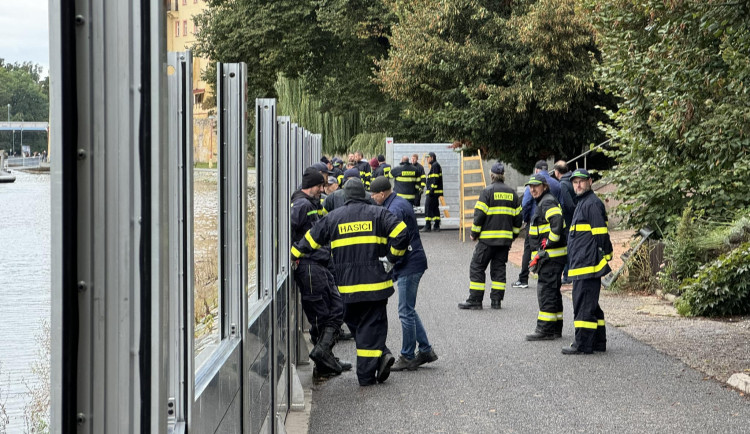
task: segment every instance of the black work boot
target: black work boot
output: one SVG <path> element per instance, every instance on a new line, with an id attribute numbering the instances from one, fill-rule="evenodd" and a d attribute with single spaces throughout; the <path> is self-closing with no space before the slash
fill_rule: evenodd
<path id="1" fill-rule="evenodd" d="M 336 327 L 326 327 L 322 335 L 309 355 L 309 356 L 315 363 L 319 371 L 328 371 L 340 374 L 342 370 L 332 351 L 338 331 Z"/>
<path id="2" fill-rule="evenodd" d="M 420 232 L 430 232 L 432 231 L 431 227 L 431 223 L 430 221 L 426 221 L 424 226 L 421 230 L 420 228 Z"/>
<path id="3" fill-rule="evenodd" d="M 391 368 L 396 360 L 393 355 L 389 353 L 381 355 L 376 377 L 377 382 L 381 383 L 387 380 L 391 372 Z"/>
<path id="4" fill-rule="evenodd" d="M 463 303 L 459 303 L 458 306 L 461 309 L 466 309 L 477 310 L 482 309 L 482 301 L 469 298 Z"/>
<path id="5" fill-rule="evenodd" d="M 440 221 L 438 220 L 436 221 L 435 221 L 433 229 L 434 232 L 440 232 Z"/>
<path id="6" fill-rule="evenodd" d="M 555 337 L 554 333 L 544 333 L 537 330 L 533 333 L 528 335 L 524 338 L 528 341 L 554 340 L 556 338 Z"/>
<path id="7" fill-rule="evenodd" d="M 415 359 L 407 359 L 401 354 L 395 364 L 391 367 L 391 371 L 400 371 L 407 370 L 412 371 L 417 370 L 418 366 Z"/>
<path id="8" fill-rule="evenodd" d="M 491 308 L 494 309 L 501 309 L 501 304 L 502 300 L 492 300 L 491 303 Z"/>
<path id="9" fill-rule="evenodd" d="M 338 362 L 342 369 L 342 371 L 348 371 L 352 369 L 352 363 L 348 361 L 342 360 L 341 360 L 337 357 L 335 357 L 336 361 Z"/>
<path id="10" fill-rule="evenodd" d="M 562 348 L 561 353 L 567 355 L 573 355 L 588 354 L 592 354 L 593 352 L 594 351 L 586 352 L 580 350 L 574 343 L 570 345 L 570 346 Z"/>

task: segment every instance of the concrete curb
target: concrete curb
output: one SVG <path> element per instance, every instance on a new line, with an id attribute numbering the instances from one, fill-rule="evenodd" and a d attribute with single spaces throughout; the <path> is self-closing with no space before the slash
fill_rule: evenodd
<path id="1" fill-rule="evenodd" d="M 731 376 L 727 382 L 731 386 L 741 391 L 742 392 L 750 394 L 750 375 L 742 373 L 736 373 Z"/>

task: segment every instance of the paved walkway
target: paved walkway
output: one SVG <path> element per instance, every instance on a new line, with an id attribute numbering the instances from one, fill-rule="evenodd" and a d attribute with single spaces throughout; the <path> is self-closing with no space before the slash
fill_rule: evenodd
<path id="1" fill-rule="evenodd" d="M 313 386 L 309 433 L 336 433 L 385 432 L 389 433 L 604 432 L 747 432 L 750 419 L 750 400 L 673 358 L 633 339 L 613 327 L 608 328 L 608 352 L 591 356 L 563 356 L 559 349 L 573 340 L 572 309 L 569 298 L 564 297 L 566 326 L 561 341 L 527 342 L 523 336 L 533 330 L 538 309 L 533 278 L 528 289 L 510 288 L 518 273 L 516 266 L 508 265 L 508 288 L 502 310 L 490 310 L 488 293 L 482 311 L 457 310 L 457 304 L 468 296 L 468 269 L 474 243 L 458 243 L 456 230 L 422 236 L 428 254 L 429 268 L 422 280 L 417 307 L 439 360 L 414 372 L 393 372 L 385 384 L 365 388 L 359 387 L 353 371 Z M 390 299 L 388 345 L 395 356 L 400 352 L 401 332 L 397 311 L 397 294 Z M 338 343 L 334 351 L 343 359 L 354 360 L 354 341 Z"/>

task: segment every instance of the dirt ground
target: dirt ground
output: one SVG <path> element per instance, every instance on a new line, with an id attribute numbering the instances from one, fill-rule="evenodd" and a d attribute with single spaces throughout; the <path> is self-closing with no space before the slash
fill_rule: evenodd
<path id="1" fill-rule="evenodd" d="M 715 379 L 725 383 L 734 373 L 743 373 L 750 374 L 750 317 L 725 318 L 720 320 L 701 318 L 686 318 L 678 315 L 672 302 L 657 296 L 616 293 L 602 290 L 600 301 L 608 325 L 619 328 L 630 336 L 682 361 L 689 366 L 706 374 L 706 379 Z M 620 255 L 627 250 L 634 231 L 611 231 L 610 235 L 614 249 L 613 261 L 609 264 L 613 270 L 618 269 L 622 262 Z M 515 265 L 520 266 L 523 249 L 523 239 L 519 238 L 513 243 L 508 260 Z M 572 285 L 563 285 L 563 295 L 571 297 Z M 513 278 L 509 275 L 509 290 L 510 282 Z"/>

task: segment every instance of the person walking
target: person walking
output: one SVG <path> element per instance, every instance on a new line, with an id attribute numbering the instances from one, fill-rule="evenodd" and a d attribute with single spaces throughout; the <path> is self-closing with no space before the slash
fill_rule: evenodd
<path id="1" fill-rule="evenodd" d="M 355 161 L 356 166 L 359 171 L 360 177 L 365 188 L 368 192 L 372 176 L 372 168 L 369 161 L 365 160 L 362 152 L 357 150 L 354 154 Z"/>
<path id="2" fill-rule="evenodd" d="M 575 338 L 571 346 L 562 348 L 562 353 L 567 355 L 590 354 L 594 351 L 606 352 L 606 332 L 604 314 L 599 304 L 599 298 L 601 286 L 601 278 L 611 271 L 608 263 L 612 258 L 613 249 L 608 231 L 608 220 L 604 204 L 592 191 L 592 179 L 587 169 L 576 169 L 570 177 L 577 197 L 577 205 L 573 216 L 569 234 L 568 246 L 570 253 L 570 267 L 567 275 L 573 282 L 573 298 Z"/>
<path id="3" fill-rule="evenodd" d="M 408 233 L 409 243 L 405 257 L 393 267 L 393 277 L 397 282 L 399 298 L 398 305 L 398 310 L 402 328 L 402 344 L 400 356 L 391 369 L 395 371 L 416 370 L 419 366 L 436 361 L 438 357 L 429 342 L 425 328 L 415 308 L 418 288 L 421 278 L 428 267 L 426 255 L 421 242 L 416 217 L 411 203 L 392 192 L 392 188 L 388 179 L 384 177 L 377 177 L 371 184 L 372 199 L 404 222 Z"/>
<path id="4" fill-rule="evenodd" d="M 439 199 L 443 194 L 443 179 L 441 165 L 437 162 L 436 155 L 433 151 L 428 154 L 428 162 L 430 165 L 430 171 L 427 180 L 425 194 L 426 198 L 425 203 L 425 225 L 422 231 L 429 232 L 433 230 L 439 233 L 441 221 L 439 205 Z M 431 229 L 431 223 L 433 226 Z"/>
<path id="5" fill-rule="evenodd" d="M 357 351 L 357 375 L 360 386 L 367 386 L 383 382 L 388 378 L 395 359 L 386 345 L 388 326 L 386 305 L 389 297 L 394 293 L 393 282 L 388 269 L 405 256 L 409 242 L 406 224 L 384 208 L 369 203 L 366 199 L 364 186 L 359 179 L 350 179 L 344 186 L 348 199 L 345 206 L 335 209 L 305 234 L 294 246 L 290 252 L 294 260 L 313 254 L 330 242 L 336 278 L 345 307 L 344 320 L 354 335 Z"/>
<path id="6" fill-rule="evenodd" d="M 293 265 L 295 281 L 299 288 L 303 310 L 311 324 L 310 335 L 314 347 L 309 356 L 315 363 L 314 376 L 323 377 L 340 374 L 344 368 L 335 357 L 332 350 L 343 322 L 343 303 L 332 274 L 328 269 L 331 258 L 330 248 L 326 245 L 321 245 L 314 253 L 303 258 L 298 258 Z M 303 172 L 301 188 L 292 194 L 290 219 L 293 243 L 299 242 L 305 235 L 322 217 L 322 208 L 320 202 L 320 195 L 326 185 L 326 180 L 317 168 L 311 167 Z M 347 366 L 351 370 L 351 363 Z"/>
<path id="7" fill-rule="evenodd" d="M 556 198 L 550 193 L 546 178 L 540 174 L 536 174 L 526 183 L 536 203 L 535 213 L 531 219 L 528 238 L 532 249 L 531 256 L 530 270 L 538 274 L 537 294 L 539 310 L 535 332 L 526 336 L 527 341 L 550 340 L 562 337 L 563 319 L 563 304 L 560 290 L 561 284 L 561 272 L 567 260 L 566 235 L 564 231 L 565 227 L 562 208 Z"/>
<path id="8" fill-rule="evenodd" d="M 471 261 L 470 270 L 469 298 L 465 302 L 458 305 L 459 309 L 482 309 L 482 302 L 485 290 L 486 268 L 490 264 L 491 288 L 491 307 L 499 310 L 505 293 L 506 281 L 506 265 L 511 244 L 518 235 L 521 227 L 521 204 L 520 199 L 514 189 L 504 184 L 504 165 L 498 161 L 491 167 L 491 178 L 492 184 L 482 191 L 475 205 L 473 223 L 470 237 L 472 241 L 478 241 Z"/>
<path id="9" fill-rule="evenodd" d="M 527 235 L 524 241 L 524 247 L 521 264 L 521 271 L 516 282 L 511 285 L 515 288 L 528 288 L 528 280 L 529 270 L 528 265 L 531 259 L 531 249 Z M 544 160 L 540 160 L 535 163 L 534 174 L 540 173 L 546 178 L 551 192 L 558 200 L 561 204 L 565 203 L 560 194 L 560 185 L 558 181 L 548 174 L 548 163 Z M 536 203 L 530 193 L 529 187 L 526 186 L 522 200 L 522 217 L 524 223 L 529 224 L 531 218 L 534 214 Z"/>

